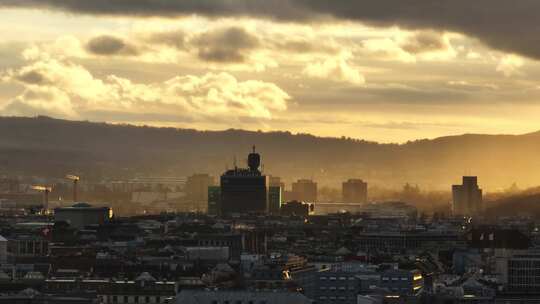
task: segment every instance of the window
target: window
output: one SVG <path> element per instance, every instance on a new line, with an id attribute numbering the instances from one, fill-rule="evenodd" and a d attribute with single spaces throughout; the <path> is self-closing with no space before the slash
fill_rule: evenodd
<path id="1" fill-rule="evenodd" d="M 321 276 L 320 279 L 321 280 L 326 280 L 327 278 L 325 276 Z"/>

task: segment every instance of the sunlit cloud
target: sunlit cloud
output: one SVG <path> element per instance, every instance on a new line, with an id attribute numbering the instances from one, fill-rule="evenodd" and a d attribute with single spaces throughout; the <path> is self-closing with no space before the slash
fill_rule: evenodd
<path id="1" fill-rule="evenodd" d="M 496 68 L 496 71 L 503 73 L 506 77 L 508 77 L 521 74 L 523 72 L 519 69 L 524 65 L 525 61 L 521 57 L 511 54 L 503 56 L 500 60 L 499 63 Z"/>
<path id="2" fill-rule="evenodd" d="M 240 81 L 230 74 L 224 73 L 208 73 L 201 76 L 189 75 L 177 76 L 161 83 L 138 83 L 111 74 L 99 79 L 82 66 L 65 59 L 51 58 L 51 54 L 43 54 L 39 56 L 29 56 L 29 65 L 6 71 L 2 77 L 3 82 L 17 83 L 25 88 L 22 94 L 16 97 L 3 109 L 4 114 L 35 115 L 44 112 L 70 118 L 81 117 L 84 112 L 104 110 L 123 111 L 137 113 L 167 113 L 176 112 L 203 120 L 215 117 L 228 117 L 235 119 L 246 117 L 261 119 L 271 119 L 274 111 L 283 111 L 287 109 L 287 101 L 291 98 L 287 93 L 274 84 L 255 80 Z"/>
<path id="3" fill-rule="evenodd" d="M 357 85 L 361 85 L 365 83 L 365 78 L 360 72 L 358 68 L 350 64 L 348 61 L 350 54 L 344 53 L 339 56 L 327 58 L 323 61 L 311 63 L 303 71 L 306 76 L 325 79 L 329 81 L 337 81 L 348 82 Z"/>

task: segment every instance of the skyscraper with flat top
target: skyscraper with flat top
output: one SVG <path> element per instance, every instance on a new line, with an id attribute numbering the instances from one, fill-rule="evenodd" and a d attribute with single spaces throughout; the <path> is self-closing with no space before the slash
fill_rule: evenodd
<path id="1" fill-rule="evenodd" d="M 365 204 L 367 201 L 367 183 L 360 179 L 350 179 L 347 181 L 342 183 L 342 196 L 343 202 L 347 203 L 358 204 Z"/>
<path id="2" fill-rule="evenodd" d="M 292 192 L 295 200 L 307 202 L 317 202 L 317 184 L 311 180 L 307 179 L 301 179 L 296 182 L 292 184 Z"/>
<path id="3" fill-rule="evenodd" d="M 454 215 L 467 216 L 471 216 L 480 214 L 483 210 L 482 189 L 478 188 L 477 177 L 475 176 L 463 176 L 462 185 L 452 185 L 453 203 L 453 211 Z"/>

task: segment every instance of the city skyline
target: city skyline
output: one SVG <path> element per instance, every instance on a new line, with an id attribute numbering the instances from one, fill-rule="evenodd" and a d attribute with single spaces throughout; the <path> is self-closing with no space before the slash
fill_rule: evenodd
<path id="1" fill-rule="evenodd" d="M 5 1 L 0 1 L 0 28 L 5 35 L 0 47 L 0 115 L 47 115 L 57 118 L 211 130 L 238 129 L 311 133 L 318 136 L 347 137 L 377 141 L 402 143 L 411 140 L 469 133 L 496 134 L 522 134 L 540 130 L 537 120 L 540 109 L 536 101 L 540 97 L 538 52 L 535 48 L 535 18 L 527 11 L 535 11 L 536 3 L 519 6 L 507 6 L 504 1 L 487 2 L 482 0 L 472 7 L 460 1 L 444 3 L 445 15 L 437 8 L 416 1 L 407 8 L 395 1 L 384 1 L 377 5 L 363 2 L 326 4 L 322 1 L 272 1 L 268 2 L 222 1 L 171 1 L 159 6 L 159 1 L 131 1 L 108 6 L 101 0 L 88 5 L 61 1 Z M 509 25 L 498 24 L 485 16 L 513 21 Z M 470 18 L 461 17 L 461 10 L 468 10 Z"/>

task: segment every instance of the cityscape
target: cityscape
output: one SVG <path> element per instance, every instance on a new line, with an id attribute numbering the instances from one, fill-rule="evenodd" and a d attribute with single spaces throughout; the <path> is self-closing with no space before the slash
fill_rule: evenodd
<path id="1" fill-rule="evenodd" d="M 0 245 L 0 303 L 346 303 L 534 303 L 538 301 L 540 252 L 537 248 L 540 238 L 536 219 L 532 217 L 487 217 L 485 204 L 477 176 L 463 176 L 461 184 L 448 186 L 451 196 L 446 212 L 427 214 L 410 202 L 395 200 L 374 201 L 369 192 L 369 183 L 359 178 L 350 178 L 342 183 L 340 201 L 320 200 L 317 180 L 300 179 L 289 185 L 262 170 L 263 155 L 253 146 L 247 155 L 245 164 L 236 163 L 218 178 L 200 172 L 184 178 L 151 177 L 111 182 L 91 183 L 74 174 L 66 174 L 64 180 L 35 184 L 16 178 L 5 178 L 0 181 L 0 211 L 2 215 Z M 129 204 L 129 208 L 94 200 L 100 195 L 120 204 Z M 419 191 L 417 187 L 406 184 L 403 193 Z M 94 197 L 91 204 L 78 199 Z"/>
<path id="2" fill-rule="evenodd" d="M 0 0 L 0 251 L 0 304 L 540 304 L 540 43 L 539 0 L 376 0 Z"/>

